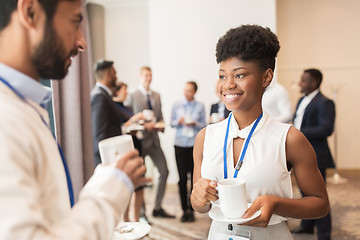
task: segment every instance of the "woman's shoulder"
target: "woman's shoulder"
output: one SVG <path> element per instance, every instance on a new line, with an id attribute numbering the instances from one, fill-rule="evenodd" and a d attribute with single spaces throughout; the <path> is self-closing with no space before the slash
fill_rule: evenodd
<path id="1" fill-rule="evenodd" d="M 225 119 L 219 122 L 215 123 L 209 124 L 206 129 L 206 134 L 216 134 L 216 133 L 218 134 L 226 131 L 226 126 L 228 118 Z"/>
<path id="2" fill-rule="evenodd" d="M 291 124 L 283 123 L 272 118 L 270 117 L 272 116 L 267 115 L 267 118 L 265 123 L 263 127 L 263 131 L 269 136 L 271 136 L 274 138 L 280 138 L 285 137 L 288 133 L 289 129 L 291 128 Z"/>

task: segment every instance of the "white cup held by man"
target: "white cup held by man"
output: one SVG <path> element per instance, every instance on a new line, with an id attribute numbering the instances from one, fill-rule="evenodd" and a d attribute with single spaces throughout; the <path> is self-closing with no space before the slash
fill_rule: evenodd
<path id="1" fill-rule="evenodd" d="M 143 110 L 143 114 L 147 122 L 148 121 L 152 121 L 154 118 L 154 111 L 148 109 L 144 109 L 146 110 Z"/>
<path id="2" fill-rule="evenodd" d="M 133 141 L 131 136 L 129 135 L 121 135 L 119 136 L 114 137 L 106 139 L 105 139 L 99 142 L 99 149 L 101 160 L 103 164 L 108 165 L 114 163 L 117 155 L 123 155 L 128 152 L 134 149 Z"/>
<path id="3" fill-rule="evenodd" d="M 218 182 L 218 189 L 220 205 L 220 208 L 224 216 L 231 219 L 236 219 L 241 218 L 244 214 L 248 207 L 245 179 L 229 178 L 227 179 L 223 179 Z"/>

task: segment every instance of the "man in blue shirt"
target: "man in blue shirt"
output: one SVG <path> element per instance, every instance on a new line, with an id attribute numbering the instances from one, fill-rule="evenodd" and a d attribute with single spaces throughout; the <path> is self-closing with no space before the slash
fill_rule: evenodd
<path id="1" fill-rule="evenodd" d="M 193 184 L 192 180 L 193 172 L 193 147 L 197 133 L 206 125 L 205 120 L 205 109 L 203 104 L 195 100 L 194 97 L 197 91 L 197 85 L 193 80 L 186 83 L 184 90 L 184 94 L 185 98 L 174 103 L 171 116 L 171 126 L 176 128 L 175 147 L 175 153 L 179 178 L 179 189 L 182 207 L 184 212 L 181 221 L 184 222 L 192 222 L 195 220 L 193 210 L 190 203 L 190 196 Z M 187 189 L 188 173 L 190 173 L 191 179 L 191 188 L 189 193 Z"/>
<path id="2" fill-rule="evenodd" d="M 2 0 L 0 6 L 0 155 L 1 162 L 0 177 L 0 239 L 87 239 L 92 240 L 111 239 L 116 225 L 124 211 L 135 187 L 146 182 L 143 176 L 146 170 L 137 152 L 133 151 L 115 159 L 112 166 L 99 166 L 84 188 L 80 193 L 78 201 L 73 208 L 74 200 L 69 172 L 60 148 L 48 128 L 48 115 L 44 107 L 51 94 L 39 83 L 40 79 L 61 79 L 65 77 L 74 56 L 87 47 L 80 28 L 82 18 L 82 0 Z"/>

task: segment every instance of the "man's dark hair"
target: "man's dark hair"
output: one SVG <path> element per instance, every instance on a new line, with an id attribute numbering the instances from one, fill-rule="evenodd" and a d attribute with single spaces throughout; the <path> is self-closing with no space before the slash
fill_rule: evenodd
<path id="1" fill-rule="evenodd" d="M 109 68 L 113 67 L 113 61 L 103 60 L 105 59 L 101 59 L 97 61 L 94 66 L 94 69 L 97 80 L 100 80 L 104 78 L 105 76 L 106 70 L 111 69 Z"/>
<path id="2" fill-rule="evenodd" d="M 223 36 L 219 40 L 216 47 L 216 59 L 217 63 L 224 61 L 232 57 L 236 57 L 241 60 L 246 61 L 250 61 L 254 60 L 258 62 L 260 68 L 265 71 L 270 67 L 273 71 L 275 67 L 275 59 L 280 48 L 279 42 L 276 35 L 267 27 L 265 28 L 258 25 L 243 25 L 236 28 L 231 29 Z"/>
<path id="3" fill-rule="evenodd" d="M 0 15 L 0 31 L 1 31 L 9 24 L 11 15 L 14 12 L 17 7 L 17 0 L 1 0 Z"/>
<path id="4" fill-rule="evenodd" d="M 12 13 L 17 9 L 17 5 L 18 1 L 16 0 L 1 0 L 0 13 L 0 32 L 9 24 L 11 17 Z M 38 0 L 38 1 L 42 6 L 43 7 L 48 21 L 52 21 L 54 15 L 56 11 L 57 6 L 60 1 L 76 1 L 74 0 Z"/>
<path id="5" fill-rule="evenodd" d="M 323 77 L 321 71 L 317 69 L 306 69 L 305 71 L 304 69 L 304 73 L 308 73 L 317 84 L 318 87 L 320 87 L 322 80 Z"/>
<path id="6" fill-rule="evenodd" d="M 189 84 L 193 85 L 193 88 L 196 93 L 198 89 L 198 86 L 196 82 L 194 81 L 188 81 L 187 84 Z"/>
<path id="7" fill-rule="evenodd" d="M 112 67 L 113 65 L 113 61 L 103 60 L 105 59 L 101 59 L 99 60 L 95 63 L 94 70 L 97 74 L 97 72 L 105 70 Z"/>

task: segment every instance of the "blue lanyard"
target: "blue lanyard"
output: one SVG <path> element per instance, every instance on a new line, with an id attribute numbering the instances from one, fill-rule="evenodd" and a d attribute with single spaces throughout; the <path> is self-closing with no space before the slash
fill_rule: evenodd
<path id="1" fill-rule="evenodd" d="M 74 196 L 71 179 L 69 170 L 64 156 L 61 148 L 59 144 L 56 139 L 55 140 L 57 144 L 58 148 L 64 167 L 66 175 L 70 201 L 71 207 L 75 206 L 74 205 Z M 34 109 L 39 115 L 41 119 L 48 129 L 50 130 L 47 123 L 46 122 L 43 118 L 39 111 L 26 100 L 26 98 L 11 85 L 6 81 L 2 78 L 0 76 L 0 81 L 2 82 L 8 87 L 20 98 L 26 103 Z"/>
<path id="2" fill-rule="evenodd" d="M 244 147 L 240 157 L 235 168 L 234 178 L 236 178 L 241 167 L 247 150 L 248 146 L 249 143 L 254 131 L 256 128 L 263 115 L 263 113 L 261 113 L 254 123 L 253 127 L 252 127 L 248 136 L 246 139 Z M 229 114 L 226 132 L 224 142 L 223 150 L 224 170 L 224 179 L 226 179 L 228 178 L 227 169 L 227 152 L 226 154 L 227 143 L 229 131 L 230 121 L 233 114 L 231 113 Z"/>

